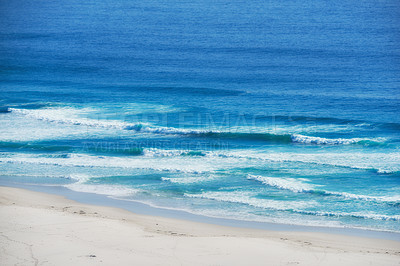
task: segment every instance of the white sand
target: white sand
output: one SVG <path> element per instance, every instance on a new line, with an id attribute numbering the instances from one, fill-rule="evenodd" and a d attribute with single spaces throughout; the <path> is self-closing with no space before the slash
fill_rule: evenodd
<path id="1" fill-rule="evenodd" d="M 329 234 L 297 232 L 279 232 L 226 227 L 158 217 L 139 215 L 120 209 L 87 205 L 78 203 L 59 196 L 0 186 L 0 265 L 336 265 L 400 265 L 400 242 Z"/>

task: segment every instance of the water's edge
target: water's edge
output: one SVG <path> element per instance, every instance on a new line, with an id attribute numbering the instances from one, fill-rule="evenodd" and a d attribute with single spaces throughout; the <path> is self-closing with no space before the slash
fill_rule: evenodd
<path id="1" fill-rule="evenodd" d="M 221 218 L 217 218 L 194 214 L 179 210 L 173 210 L 158 208 L 143 203 L 113 199 L 106 196 L 92 193 L 76 192 L 62 186 L 46 186 L 34 184 L 25 184 L 6 181 L 0 179 L 0 186 L 18 188 L 44 193 L 57 195 L 85 204 L 118 208 L 126 210 L 136 214 L 162 217 L 203 223 L 217 225 L 253 229 L 257 229 L 275 231 L 285 231 L 312 232 L 334 234 L 361 237 L 381 239 L 400 241 L 400 233 L 351 228 L 337 228 L 318 226 L 308 226 L 273 223 L 246 221 Z"/>

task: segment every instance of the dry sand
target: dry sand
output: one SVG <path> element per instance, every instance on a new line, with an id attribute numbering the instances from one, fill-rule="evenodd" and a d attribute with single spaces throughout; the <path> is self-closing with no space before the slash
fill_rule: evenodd
<path id="1" fill-rule="evenodd" d="M 120 209 L 82 204 L 59 196 L 0 186 L 0 265 L 336 265 L 400 265 L 400 242 L 387 240 L 363 238 L 341 235 L 303 232 L 283 232 L 227 227 L 152 216 L 139 215 Z"/>

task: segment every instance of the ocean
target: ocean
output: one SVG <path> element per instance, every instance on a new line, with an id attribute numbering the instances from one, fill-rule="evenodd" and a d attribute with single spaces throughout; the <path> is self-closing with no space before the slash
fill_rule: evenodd
<path id="1" fill-rule="evenodd" d="M 16 184 L 34 184 L 44 186 L 60 186 L 79 192 L 100 194 L 124 202 L 139 202 L 155 207 L 220 218 L 271 223 L 400 232 L 400 45 L 400 3 L 396 1 L 275 1 L 138 1 L 17 1 L 0 1 L 0 181 Z"/>

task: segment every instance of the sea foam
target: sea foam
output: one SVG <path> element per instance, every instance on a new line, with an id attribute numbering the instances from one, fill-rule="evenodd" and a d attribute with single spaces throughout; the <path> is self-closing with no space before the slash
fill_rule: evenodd
<path id="1" fill-rule="evenodd" d="M 318 137 L 307 136 L 298 134 L 294 134 L 290 136 L 292 137 L 291 138 L 294 143 L 312 144 L 325 145 L 345 145 L 359 143 L 363 142 L 382 143 L 386 141 L 386 139 L 384 138 L 349 138 L 351 139 L 339 138 L 333 139 Z"/>
<path id="2" fill-rule="evenodd" d="M 110 129 L 125 130 L 154 134 L 179 135 L 190 135 L 195 137 L 206 138 L 231 139 L 274 142 L 283 143 L 294 143 L 324 145 L 344 145 L 360 143 L 383 143 L 387 140 L 383 138 L 356 138 L 346 139 L 344 138 L 332 139 L 308 136 L 297 134 L 280 134 L 257 132 L 250 133 L 248 132 L 239 132 L 235 130 L 231 130 L 225 131 L 183 128 L 179 128 L 159 126 L 152 125 L 148 123 L 133 123 L 116 120 L 99 120 L 82 117 L 85 113 L 85 109 L 63 108 L 31 109 L 25 109 L 9 108 L 14 113 L 27 116 L 32 118 L 49 122 L 90 127 Z"/>
<path id="3" fill-rule="evenodd" d="M 381 196 L 361 195 L 345 192 L 328 191 L 326 190 L 320 189 L 321 185 L 305 183 L 301 180 L 299 180 L 292 178 L 283 178 L 260 176 L 252 175 L 248 175 L 247 179 L 251 180 L 255 180 L 260 182 L 268 186 L 290 191 L 296 193 L 311 193 L 323 196 L 332 196 L 341 197 L 345 199 L 355 200 L 372 201 L 391 203 L 400 203 L 400 196 Z"/>

